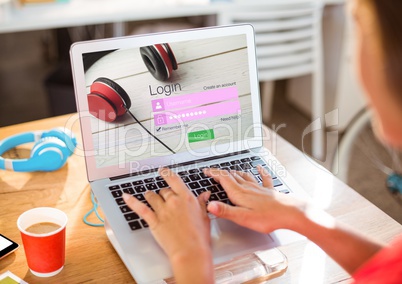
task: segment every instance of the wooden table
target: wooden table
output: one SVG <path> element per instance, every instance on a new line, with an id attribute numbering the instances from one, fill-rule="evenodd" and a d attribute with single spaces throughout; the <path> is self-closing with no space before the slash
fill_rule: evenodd
<path id="1" fill-rule="evenodd" d="M 44 206 L 56 207 L 66 212 L 69 218 L 67 229 L 66 264 L 61 273 L 51 278 L 39 278 L 32 275 L 27 267 L 23 247 L 0 261 L 0 274 L 8 270 L 30 283 L 134 283 L 131 276 L 107 239 L 104 229 L 91 227 L 83 223 L 82 216 L 91 209 L 90 190 L 86 177 L 84 160 L 78 148 L 76 154 L 71 157 L 66 166 L 56 172 L 44 173 L 16 173 L 8 171 L 0 171 L 0 232 L 21 244 L 20 234 L 16 225 L 17 218 L 22 212 L 33 207 Z M 402 226 L 322 168 L 284 140 L 270 132 L 270 137 L 266 139 L 266 146 L 282 163 L 288 171 L 311 196 L 315 200 L 321 204 L 335 217 L 370 235 L 387 242 L 397 235 L 402 233 Z M 323 252 L 309 241 L 305 240 L 279 248 L 289 259 L 289 267 L 285 275 L 272 281 L 274 283 L 327 283 L 348 282 L 349 276 Z M 0 139 L 20 132 L 47 129 L 58 126 L 65 126 L 71 129 L 79 136 L 79 127 L 77 115 L 66 115 L 53 118 L 0 128 Z M 27 147 L 20 147 L 18 154 L 23 155 L 28 152 Z M 12 151 L 9 156 L 16 155 Z"/>

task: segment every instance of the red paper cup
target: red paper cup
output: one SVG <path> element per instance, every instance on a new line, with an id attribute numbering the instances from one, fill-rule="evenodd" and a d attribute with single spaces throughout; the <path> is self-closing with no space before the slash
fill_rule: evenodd
<path id="1" fill-rule="evenodd" d="M 33 274 L 40 277 L 48 277 L 56 275 L 63 269 L 65 260 L 65 230 L 68 218 L 64 212 L 56 208 L 44 207 L 40 207 L 31 209 L 21 214 L 17 221 L 18 230 L 20 230 L 28 266 Z M 37 234 L 25 231 L 27 228 L 34 224 L 45 222 L 55 223 L 61 227 L 49 233 Z"/>

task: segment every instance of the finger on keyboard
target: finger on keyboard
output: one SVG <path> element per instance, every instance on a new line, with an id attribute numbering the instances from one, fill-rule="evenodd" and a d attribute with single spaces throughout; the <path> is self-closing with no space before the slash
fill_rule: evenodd
<path id="1" fill-rule="evenodd" d="M 123 198 L 126 204 L 135 212 L 142 218 L 151 226 L 156 223 L 156 216 L 152 209 L 136 198 L 126 193 L 123 193 Z"/>
<path id="2" fill-rule="evenodd" d="M 189 191 L 187 187 L 180 176 L 168 168 L 160 168 L 159 170 L 159 174 L 163 177 L 169 186 L 174 192 L 180 196 L 189 194 Z"/>

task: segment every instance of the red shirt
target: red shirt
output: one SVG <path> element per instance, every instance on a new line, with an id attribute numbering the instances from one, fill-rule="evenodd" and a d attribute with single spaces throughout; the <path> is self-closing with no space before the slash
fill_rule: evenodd
<path id="1" fill-rule="evenodd" d="M 385 284 L 398 283 L 398 284 L 402 283 L 402 237 L 399 237 L 388 246 L 380 251 L 376 254 L 358 269 L 353 276 L 355 284 L 362 283 L 368 284 L 372 283 L 379 284 L 377 283 Z"/>

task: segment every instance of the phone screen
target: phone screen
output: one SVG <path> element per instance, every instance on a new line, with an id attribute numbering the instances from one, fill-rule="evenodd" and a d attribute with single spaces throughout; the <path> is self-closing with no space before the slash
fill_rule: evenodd
<path id="1" fill-rule="evenodd" d="M 19 247 L 19 245 L 11 240 L 0 234 L 0 258 L 1 258 L 9 254 L 15 250 Z"/>

